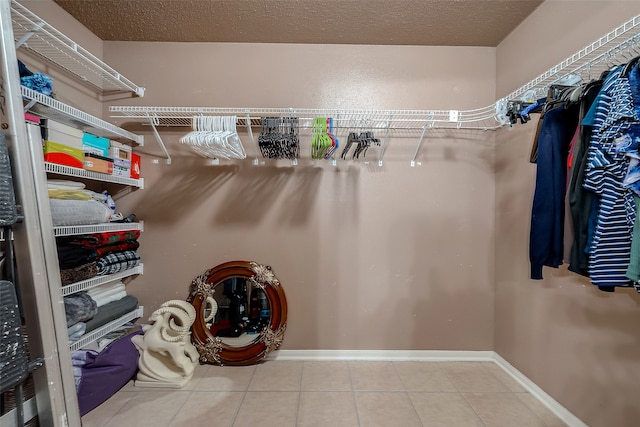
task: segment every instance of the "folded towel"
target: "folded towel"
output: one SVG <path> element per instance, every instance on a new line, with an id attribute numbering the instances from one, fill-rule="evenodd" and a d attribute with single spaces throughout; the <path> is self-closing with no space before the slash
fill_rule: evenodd
<path id="1" fill-rule="evenodd" d="M 138 298 L 128 295 L 121 299 L 107 304 L 99 308 L 97 314 L 90 320 L 86 322 L 87 324 L 86 333 L 87 333 L 116 319 L 125 314 L 135 310 L 138 304 Z"/>
<path id="2" fill-rule="evenodd" d="M 109 282 L 88 290 L 87 292 L 92 298 L 114 292 L 125 290 L 125 286 L 123 282 L 119 280 Z"/>
<path id="3" fill-rule="evenodd" d="M 127 296 L 127 295 L 126 291 L 121 291 L 119 292 L 118 292 L 107 295 L 100 296 L 94 299 L 96 302 L 98 308 L 99 308 L 112 302 L 117 301 Z"/>
<path id="4" fill-rule="evenodd" d="M 86 184 L 79 182 L 68 180 L 47 179 L 47 185 L 49 189 L 71 189 L 69 190 L 78 189 L 84 189 Z"/>

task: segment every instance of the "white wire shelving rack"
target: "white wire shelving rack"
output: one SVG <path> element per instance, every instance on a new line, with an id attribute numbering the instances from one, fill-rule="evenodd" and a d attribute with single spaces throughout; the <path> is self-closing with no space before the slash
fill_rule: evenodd
<path id="1" fill-rule="evenodd" d="M 95 56 L 23 6 L 15 0 L 11 4 L 11 10 L 13 30 L 17 48 L 23 48 L 28 50 L 50 63 L 54 64 L 72 74 L 82 81 L 87 83 L 97 89 L 102 93 L 113 92 L 131 92 L 140 97 L 144 96 L 144 88 L 135 84 Z"/>
<path id="2" fill-rule="evenodd" d="M 125 138 L 141 146 L 145 143 L 143 135 L 137 135 L 125 130 L 76 108 L 70 106 L 62 102 L 21 85 L 21 93 L 24 100 L 28 101 L 24 108 L 26 112 L 27 109 L 39 115 L 59 121 L 81 130 L 101 136 L 113 138 Z"/>
<path id="3" fill-rule="evenodd" d="M 85 291 L 110 282 L 132 276 L 134 275 L 143 274 L 143 264 L 140 264 L 133 268 L 109 275 L 97 276 L 92 278 L 69 284 L 61 288 L 62 296 L 67 296 L 78 292 Z"/>
<path id="4" fill-rule="evenodd" d="M 70 344 L 70 350 L 75 351 L 87 346 L 95 342 L 109 333 L 118 329 L 126 323 L 143 316 L 144 310 L 143 306 L 139 306 L 138 308 L 106 324 L 101 327 L 89 332 L 82 336 L 79 340 L 75 341 Z"/>
<path id="5" fill-rule="evenodd" d="M 332 117 L 337 129 L 366 129 L 387 131 L 378 162 L 382 166 L 382 159 L 387 146 L 389 133 L 397 131 L 416 132 L 419 136 L 411 164 L 413 167 L 427 130 L 444 129 L 494 130 L 510 124 L 506 115 L 508 101 L 534 97 L 543 98 L 551 85 L 563 83 L 570 76 L 586 80 L 597 75 L 614 64 L 640 53 L 640 16 L 639 14 L 520 87 L 491 105 L 472 110 L 347 110 L 283 108 L 239 108 L 193 107 L 125 106 L 110 106 L 111 117 L 137 120 L 152 126 L 154 134 L 167 157 L 167 163 L 171 163 L 171 158 L 157 130 L 159 126 L 191 126 L 194 117 L 203 115 L 238 116 L 238 125 L 247 127 L 249 137 L 255 145 L 251 127 L 260 125 L 260 117 L 299 117 L 301 130 L 310 128 L 314 117 Z"/>
<path id="6" fill-rule="evenodd" d="M 73 177 L 90 179 L 95 181 L 99 181 L 125 185 L 140 188 L 144 188 L 144 179 L 142 178 L 137 179 L 106 174 L 68 166 L 49 162 L 45 162 L 45 172 Z"/>
<path id="7" fill-rule="evenodd" d="M 90 234 L 105 232 L 130 231 L 134 231 L 137 230 L 142 232 L 144 229 L 144 221 L 132 223 L 108 223 L 88 225 L 58 226 L 54 227 L 54 233 L 55 237 Z"/>

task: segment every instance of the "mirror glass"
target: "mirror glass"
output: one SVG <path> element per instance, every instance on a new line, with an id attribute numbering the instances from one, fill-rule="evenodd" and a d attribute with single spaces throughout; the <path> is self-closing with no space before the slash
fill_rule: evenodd
<path id="1" fill-rule="evenodd" d="M 229 278 L 214 285 L 212 295 L 217 305 L 217 309 L 210 304 L 204 304 L 204 318 L 208 319 L 205 324 L 212 336 L 220 338 L 222 342 L 231 347 L 243 347 L 256 341 L 259 337 L 261 331 L 268 325 L 270 317 L 270 306 L 268 298 L 264 290 L 252 285 L 251 281 L 244 277 L 237 277 Z M 215 311 L 214 316 L 211 311 Z"/>

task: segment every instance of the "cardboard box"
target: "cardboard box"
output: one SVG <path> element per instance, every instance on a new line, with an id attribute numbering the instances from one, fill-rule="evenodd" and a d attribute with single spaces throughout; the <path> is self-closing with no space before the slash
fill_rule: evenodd
<path id="1" fill-rule="evenodd" d="M 113 159 L 114 162 L 113 175 L 123 177 L 130 178 L 131 161 L 118 158 Z"/>
<path id="2" fill-rule="evenodd" d="M 140 167 L 141 159 L 140 155 L 137 154 L 132 152 L 130 175 L 131 178 L 138 179 L 140 178 Z"/>
<path id="3" fill-rule="evenodd" d="M 83 150 L 86 153 L 92 153 L 104 157 L 108 157 L 109 155 L 110 140 L 106 138 L 97 136 L 89 133 L 84 133 L 82 138 Z"/>
<path id="4" fill-rule="evenodd" d="M 114 159 L 118 158 L 120 159 L 127 160 L 131 161 L 132 148 L 131 147 L 116 141 L 110 141 L 109 156 Z"/>
<path id="5" fill-rule="evenodd" d="M 106 157 L 100 156 L 90 153 L 85 153 L 84 158 L 84 169 L 92 171 L 111 175 L 113 172 L 113 163 L 112 159 Z"/>
<path id="6" fill-rule="evenodd" d="M 70 147 L 56 142 L 45 140 L 43 145 L 44 159 L 47 162 L 59 164 L 79 168 L 83 168 L 83 164 L 84 156 L 82 150 L 74 147 Z"/>
<path id="7" fill-rule="evenodd" d="M 41 120 L 42 119 L 38 116 L 28 112 L 25 112 L 25 120 L 33 123 L 40 124 Z"/>
<path id="8" fill-rule="evenodd" d="M 40 121 L 43 140 L 61 144 L 73 148 L 82 150 L 82 140 L 83 132 L 78 129 L 50 119 L 42 118 Z"/>

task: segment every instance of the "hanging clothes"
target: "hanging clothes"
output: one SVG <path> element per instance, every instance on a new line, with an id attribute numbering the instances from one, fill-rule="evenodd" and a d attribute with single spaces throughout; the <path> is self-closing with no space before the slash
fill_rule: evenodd
<path id="1" fill-rule="evenodd" d="M 628 78 L 622 74 L 622 69 L 618 68 L 610 73 L 602 87 L 595 111 L 593 133 L 589 150 L 584 184 L 584 188 L 595 193 L 599 199 L 596 225 L 589 247 L 589 275 L 593 284 L 603 290 L 612 291 L 615 286 L 630 286 L 632 282 L 625 276 L 630 261 L 631 237 L 636 215 L 635 205 L 632 192 L 622 185 L 629 166 L 629 157 L 615 149 L 615 140 L 628 132 L 632 124 L 640 122 L 634 111 L 633 95 Z"/>
<path id="2" fill-rule="evenodd" d="M 566 106 L 562 105 L 551 109 L 545 113 L 538 140 L 537 149 L 537 173 L 532 212 L 530 236 L 530 247 L 531 279 L 542 279 L 542 266 L 557 267 L 563 263 L 563 232 L 565 208 L 566 180 L 566 166 L 569 146 L 577 125 L 579 108 L 576 104 Z"/>
<path id="3" fill-rule="evenodd" d="M 572 163 L 571 175 L 568 190 L 568 198 L 570 209 L 571 221 L 574 233 L 569 260 L 569 270 L 588 277 L 588 230 L 589 218 L 592 207 L 594 194 L 582 186 L 587 164 L 587 154 L 590 144 L 593 123 L 585 120 L 585 116 L 590 109 L 602 87 L 603 81 L 599 80 L 585 85 L 580 102 L 580 111 L 579 118 L 581 122 L 579 137 L 574 152 Z"/>

